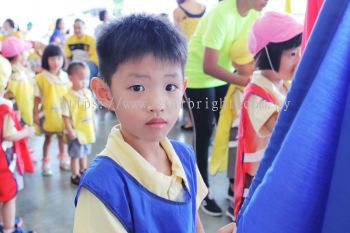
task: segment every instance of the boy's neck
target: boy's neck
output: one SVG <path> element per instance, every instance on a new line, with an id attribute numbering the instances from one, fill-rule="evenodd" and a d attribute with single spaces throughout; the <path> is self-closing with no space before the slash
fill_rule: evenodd
<path id="1" fill-rule="evenodd" d="M 238 13 L 243 17 L 247 16 L 247 15 L 251 9 L 247 0 L 236 0 L 236 4 Z"/>
<path id="2" fill-rule="evenodd" d="M 171 163 L 169 160 L 165 150 L 164 150 L 159 141 L 147 141 L 130 135 L 124 131 L 123 130 L 121 126 L 121 132 L 125 141 L 126 142 L 133 148 L 146 160 L 154 167 L 158 170 L 157 171 L 169 176 L 171 175 Z"/>

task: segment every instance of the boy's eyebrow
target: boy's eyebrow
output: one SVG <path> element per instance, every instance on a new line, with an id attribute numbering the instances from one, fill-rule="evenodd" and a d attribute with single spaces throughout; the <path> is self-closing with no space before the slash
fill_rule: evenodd
<path id="1" fill-rule="evenodd" d="M 130 74 L 126 77 L 135 78 L 145 78 L 149 79 L 150 77 L 151 76 L 144 74 L 132 73 Z"/>
<path id="2" fill-rule="evenodd" d="M 175 78 L 179 77 L 179 74 L 177 73 L 168 73 L 170 74 L 165 74 L 164 77 Z"/>
<path id="3" fill-rule="evenodd" d="M 132 73 L 127 76 L 128 77 L 133 78 L 150 79 L 150 76 L 146 74 Z M 178 73 L 167 73 L 169 74 L 165 74 L 164 77 L 172 78 L 176 78 L 180 76 L 179 75 Z"/>

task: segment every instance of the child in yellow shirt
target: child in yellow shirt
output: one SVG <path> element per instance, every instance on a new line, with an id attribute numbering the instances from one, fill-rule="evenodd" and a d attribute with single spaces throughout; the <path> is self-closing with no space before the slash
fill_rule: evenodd
<path id="1" fill-rule="evenodd" d="M 80 175 L 87 169 L 87 155 L 91 153 L 91 144 L 95 142 L 95 120 L 94 113 L 96 104 L 95 103 L 91 92 L 88 88 L 89 78 L 89 70 L 86 64 L 82 62 L 74 62 L 69 65 L 67 72 L 72 83 L 72 87 L 66 94 L 63 99 L 62 106 L 62 114 L 68 139 L 68 153 L 71 158 L 71 168 L 72 172 L 71 181 L 72 184 L 78 185 L 80 180 Z"/>
<path id="2" fill-rule="evenodd" d="M 41 130 L 41 132 L 45 134 L 45 139 L 43 149 L 43 162 L 42 173 L 44 176 L 48 176 L 52 175 L 49 153 L 51 142 L 53 135 L 57 135 L 59 144 L 59 152 L 60 166 L 61 170 L 69 170 L 68 156 L 66 151 L 63 132 L 64 128 L 64 124 L 62 116 L 61 103 L 63 97 L 70 88 L 71 84 L 66 73 L 61 69 L 64 65 L 64 55 L 62 49 L 57 45 L 51 44 L 45 48 L 43 55 L 42 64 L 44 71 L 39 74 L 35 77 L 36 85 L 35 91 L 34 112 L 34 122 Z M 40 110 L 43 114 L 43 118 L 39 116 L 39 106 L 41 107 Z"/>
<path id="3" fill-rule="evenodd" d="M 10 61 L 12 68 L 12 72 L 7 88 L 8 92 L 6 96 L 15 98 L 16 105 L 18 109 L 22 119 L 25 124 L 29 125 L 33 125 L 34 89 L 34 74 L 28 69 L 23 65 L 24 61 L 23 54 L 26 51 L 31 48 L 31 44 L 23 41 L 17 38 L 12 36 L 7 38 L 3 43 L 2 47 L 2 54 Z"/>
<path id="4" fill-rule="evenodd" d="M 169 21 L 160 16 L 138 15 L 130 15 L 108 25 L 100 35 L 97 47 L 99 54 L 101 77 L 92 79 L 91 86 L 101 104 L 116 113 L 120 124 L 112 128 L 105 149 L 95 159 L 81 178 L 76 199 L 76 209 L 73 233 L 88 232 L 173 232 L 200 233 L 204 232 L 198 211 L 201 202 L 207 194 L 207 189 L 198 171 L 193 150 L 187 145 L 167 138 L 167 135 L 176 122 L 182 103 L 182 99 L 186 86 L 184 75 L 184 69 L 187 51 L 184 39 Z"/>

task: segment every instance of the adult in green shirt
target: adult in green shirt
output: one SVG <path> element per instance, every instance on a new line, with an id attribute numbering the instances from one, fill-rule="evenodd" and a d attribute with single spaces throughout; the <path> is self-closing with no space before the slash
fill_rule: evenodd
<path id="1" fill-rule="evenodd" d="M 250 81 L 250 77 L 240 75 L 233 73 L 234 69 L 232 65 L 230 54 L 230 48 L 233 42 L 238 39 L 247 38 L 251 26 L 256 19 L 261 14 L 259 13 L 266 5 L 269 0 L 223 0 L 210 11 L 203 16 L 189 42 L 188 49 L 188 60 L 186 66 L 186 75 L 188 82 L 188 88 L 186 93 L 189 98 L 195 126 L 196 143 L 195 147 L 198 167 L 205 183 L 209 188 L 208 173 L 208 152 L 210 140 L 213 130 L 213 123 L 214 117 L 218 120 L 220 109 L 228 87 L 227 83 L 231 83 L 244 86 Z M 213 216 L 218 216 L 222 215 L 222 211 L 213 198 L 208 197 L 203 201 L 202 210 L 206 213 Z"/>

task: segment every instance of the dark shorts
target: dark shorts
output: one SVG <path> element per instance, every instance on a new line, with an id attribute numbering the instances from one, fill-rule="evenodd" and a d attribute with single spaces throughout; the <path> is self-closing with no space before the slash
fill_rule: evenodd
<path id="1" fill-rule="evenodd" d="M 90 154 L 91 152 L 91 144 L 80 144 L 77 138 L 73 140 L 68 140 L 68 153 L 71 158 L 82 158 Z"/>

